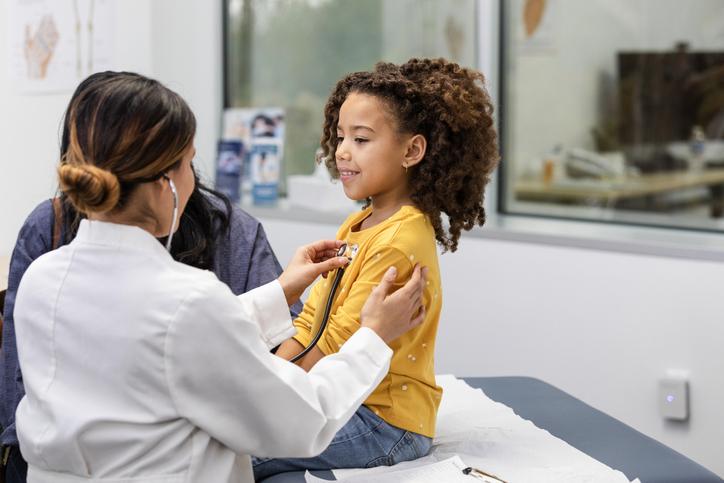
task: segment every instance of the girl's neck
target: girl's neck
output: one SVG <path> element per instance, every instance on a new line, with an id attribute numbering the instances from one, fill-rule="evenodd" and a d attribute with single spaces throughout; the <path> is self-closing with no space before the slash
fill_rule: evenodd
<path id="1" fill-rule="evenodd" d="M 365 229 L 370 228 L 386 220 L 396 213 L 402 206 L 409 205 L 413 205 L 413 203 L 409 196 L 398 198 L 392 200 L 388 199 L 373 198 L 371 206 L 372 209 L 370 215 L 364 219 L 360 226 L 360 229 Z"/>

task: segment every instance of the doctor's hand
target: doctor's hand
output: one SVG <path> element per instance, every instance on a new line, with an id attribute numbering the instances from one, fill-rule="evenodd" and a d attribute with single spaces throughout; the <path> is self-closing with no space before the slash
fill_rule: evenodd
<path id="1" fill-rule="evenodd" d="M 389 293 L 396 279 L 396 267 L 390 267 L 385 274 L 380 284 L 371 292 L 360 313 L 360 322 L 362 327 L 368 327 L 373 330 L 388 344 L 410 330 L 420 325 L 425 317 L 425 310 L 422 300 L 423 291 L 426 284 L 427 269 L 416 265 L 408 282 L 393 294 Z"/>
<path id="2" fill-rule="evenodd" d="M 346 257 L 336 257 L 337 251 L 345 243 L 338 240 L 321 240 L 314 243 L 298 248 L 285 271 L 277 278 L 284 292 L 288 305 L 295 303 L 301 296 L 304 291 L 317 277 L 337 268 L 347 265 L 350 260 Z"/>

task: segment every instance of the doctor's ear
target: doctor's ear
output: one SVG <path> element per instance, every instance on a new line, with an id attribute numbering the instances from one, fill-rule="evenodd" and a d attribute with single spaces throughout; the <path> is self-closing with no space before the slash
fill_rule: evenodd
<path id="1" fill-rule="evenodd" d="M 162 188 L 166 188 L 170 184 L 171 180 L 167 173 L 163 173 L 156 181 Z"/>
<path id="2" fill-rule="evenodd" d="M 407 147 L 403 161 L 403 165 L 406 169 L 419 163 L 424 157 L 426 152 L 427 142 L 424 136 L 418 134 L 411 137 L 407 143 Z"/>

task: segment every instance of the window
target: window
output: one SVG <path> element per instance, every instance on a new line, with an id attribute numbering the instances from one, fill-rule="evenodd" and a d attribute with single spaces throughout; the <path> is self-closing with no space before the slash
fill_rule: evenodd
<path id="1" fill-rule="evenodd" d="M 323 118 L 323 107 L 332 88 L 341 77 L 350 72 L 371 69 L 377 61 L 403 62 L 412 57 L 447 57 L 469 67 L 477 67 L 476 0 L 298 0 L 225 0 L 225 107 L 283 107 L 286 112 L 286 132 L 283 174 L 310 174 L 314 168 L 314 156 L 319 143 Z"/>
<path id="2" fill-rule="evenodd" d="M 500 207 L 504 213 L 535 215 L 712 230 L 724 230 L 724 3 L 718 0 L 683 2 L 676 0 L 506 0 L 501 2 L 502 167 Z"/>

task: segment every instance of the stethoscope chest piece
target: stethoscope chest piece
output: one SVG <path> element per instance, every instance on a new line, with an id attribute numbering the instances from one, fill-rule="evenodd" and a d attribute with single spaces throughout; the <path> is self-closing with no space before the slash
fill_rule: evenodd
<path id="1" fill-rule="evenodd" d="M 348 250 L 348 255 L 347 255 L 350 259 L 351 262 L 355 257 L 357 253 L 359 248 L 358 244 L 354 244 L 350 246 L 347 246 Z"/>

